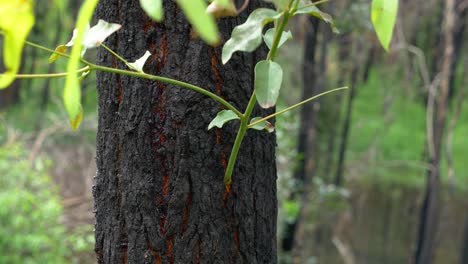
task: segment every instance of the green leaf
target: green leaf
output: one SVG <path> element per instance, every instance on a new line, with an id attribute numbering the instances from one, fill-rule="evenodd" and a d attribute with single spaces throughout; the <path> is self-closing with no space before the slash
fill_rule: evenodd
<path id="1" fill-rule="evenodd" d="M 67 76 L 63 96 L 64 104 L 69 117 L 72 128 L 75 129 L 80 125 L 82 119 L 81 94 L 78 78 L 76 72 L 78 70 L 80 59 L 80 54 L 82 49 L 85 32 L 93 14 L 95 8 L 97 4 L 98 0 L 85 0 L 79 12 L 76 28 L 77 28 L 76 35 L 74 39 L 75 43 L 73 46 L 67 67 Z"/>
<path id="2" fill-rule="evenodd" d="M 228 122 L 232 120 L 239 119 L 239 118 L 233 111 L 229 110 L 221 110 L 217 115 L 210 123 L 208 127 L 208 130 L 212 129 L 214 127 L 222 128 L 223 125 Z"/>
<path id="3" fill-rule="evenodd" d="M 294 15 L 303 14 L 308 14 L 317 18 L 327 23 L 331 28 L 333 32 L 338 34 L 339 32 L 334 23 L 332 16 L 327 13 L 323 12 L 318 8 L 309 0 L 300 0 L 300 3 L 297 10 L 295 11 Z"/>
<path id="4" fill-rule="evenodd" d="M 48 62 L 49 64 L 54 62 L 62 55 L 55 53 L 54 53 L 49 57 Z M 57 52 L 64 53 L 66 52 L 68 47 L 65 45 L 60 45 L 56 47 L 55 51 Z"/>
<path id="5" fill-rule="evenodd" d="M 263 37 L 266 45 L 267 45 L 269 49 L 271 49 L 274 38 L 276 31 L 274 28 L 271 28 L 265 33 Z M 292 39 L 293 37 L 291 31 L 284 31 L 281 37 L 280 41 L 278 45 L 278 48 L 282 46 L 286 41 Z"/>
<path id="6" fill-rule="evenodd" d="M 371 19 L 377 35 L 380 42 L 384 49 L 388 51 L 394 28 L 396 20 L 398 8 L 398 0 L 372 0 Z"/>
<path id="7" fill-rule="evenodd" d="M 271 133 L 275 130 L 274 126 L 269 122 L 267 121 L 263 121 L 259 123 L 254 125 L 255 126 L 249 127 L 249 128 L 261 131 L 261 130 L 265 130 Z M 263 119 L 260 117 L 256 117 L 252 118 L 250 123 L 252 123 L 256 122 L 261 119 Z"/>
<path id="8" fill-rule="evenodd" d="M 204 0 L 177 0 L 177 2 L 183 11 L 186 16 L 188 20 L 194 27 L 195 31 L 199 33 L 201 38 L 210 45 L 214 45 L 218 43 L 220 39 L 218 29 L 213 16 L 205 12 L 207 7 L 207 6 Z"/>
<path id="9" fill-rule="evenodd" d="M 153 19 L 159 22 L 163 20 L 163 9 L 162 0 L 140 0 L 140 5 L 145 12 Z"/>
<path id="10" fill-rule="evenodd" d="M 281 66 L 277 63 L 273 61 L 265 61 L 265 60 L 257 63 L 255 67 L 255 79 L 254 83 L 255 91 L 259 105 L 263 108 L 269 108 L 275 105 L 278 97 L 281 86 L 283 73 Z"/>
<path id="11" fill-rule="evenodd" d="M 0 0 L 0 29 L 4 31 L 3 48 L 4 66 L 6 69 L 5 73 L 0 75 L 0 89 L 8 87 L 13 82 L 21 64 L 21 59 L 22 51 L 26 38 L 34 24 L 33 3 L 31 0 Z"/>
<path id="12" fill-rule="evenodd" d="M 232 56 L 233 52 L 239 51 L 252 52 L 261 44 L 262 40 L 262 30 L 264 25 L 274 20 L 274 17 L 278 15 L 278 13 L 272 9 L 262 8 L 258 8 L 250 14 L 246 22 L 240 25 L 235 27 L 232 32 L 231 37 L 225 44 L 222 50 L 222 61 L 224 65 L 229 61 Z"/>

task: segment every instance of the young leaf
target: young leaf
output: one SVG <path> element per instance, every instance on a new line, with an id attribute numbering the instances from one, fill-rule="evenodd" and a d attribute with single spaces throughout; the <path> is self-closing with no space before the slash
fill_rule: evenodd
<path id="1" fill-rule="evenodd" d="M 240 25 L 235 27 L 232 32 L 231 37 L 225 44 L 222 50 L 222 61 L 224 65 L 229 61 L 232 56 L 233 52 L 239 51 L 252 52 L 261 44 L 262 40 L 262 30 L 264 25 L 274 20 L 274 17 L 278 15 L 278 13 L 272 9 L 262 8 L 258 8 L 250 14 L 246 22 Z"/>
<path id="2" fill-rule="evenodd" d="M 274 28 L 270 28 L 263 36 L 265 44 L 267 45 L 269 49 L 271 49 L 274 38 L 276 32 Z M 281 36 L 281 37 L 280 41 L 278 45 L 278 48 L 282 46 L 286 41 L 292 39 L 293 37 L 291 31 L 285 31 Z"/>
<path id="3" fill-rule="evenodd" d="M 269 108 L 275 105 L 278 97 L 281 86 L 283 73 L 281 66 L 277 63 L 273 61 L 265 61 L 265 60 L 257 63 L 255 67 L 255 78 L 254 83 L 255 93 L 257 97 L 259 105 L 263 108 Z"/>
<path id="4" fill-rule="evenodd" d="M 88 48 L 93 48 L 98 47 L 103 43 L 105 39 L 115 32 L 121 28 L 121 24 L 109 23 L 100 19 L 96 25 L 90 28 L 88 23 L 85 29 L 82 43 L 83 49 L 81 53 L 82 58 Z M 65 46 L 69 47 L 74 45 L 76 40 L 78 29 L 74 29 L 72 38 Z"/>
<path id="5" fill-rule="evenodd" d="M 140 58 L 135 61 L 136 62 L 130 63 L 129 64 L 129 65 L 139 72 L 143 72 L 143 68 L 147 60 L 151 55 L 152 54 L 148 51 L 146 51 L 144 55 Z"/>
<path id="6" fill-rule="evenodd" d="M 267 132 L 272 133 L 275 129 L 273 125 L 269 122 L 267 121 L 263 121 L 255 125 L 248 128 L 258 130 L 260 131 L 263 130 L 269 131 Z M 250 123 L 253 123 L 261 119 L 261 117 L 256 117 L 252 118 Z"/>
<path id="7" fill-rule="evenodd" d="M 31 0 L 0 0 L 0 29 L 4 31 L 3 48 L 3 54 L 4 60 L 3 64 L 6 70 L 3 74 L 0 75 L 0 89 L 8 87 L 14 80 L 20 66 L 22 51 L 26 38 L 30 31 L 34 23 L 33 4 Z"/>
<path id="8" fill-rule="evenodd" d="M 334 23 L 333 20 L 332 16 L 324 12 L 323 12 L 318 8 L 309 0 L 300 0 L 300 3 L 297 10 L 295 11 L 294 15 L 303 14 L 308 14 L 317 18 L 329 24 L 333 32 L 338 34 L 339 32 Z"/>
<path id="9" fill-rule="evenodd" d="M 162 0 L 140 0 L 140 5 L 145 12 L 153 19 L 159 22 L 163 20 L 163 9 Z"/>
<path id="10" fill-rule="evenodd" d="M 216 23 L 212 15 L 206 13 L 206 4 L 204 0 L 177 0 L 177 2 L 183 11 L 186 16 L 188 20 L 193 26 L 195 30 L 199 33 L 201 38 L 210 45 L 214 45 L 218 43 L 220 38 Z"/>
<path id="11" fill-rule="evenodd" d="M 62 56 L 56 53 L 54 53 L 49 57 L 48 62 L 49 64 L 54 62 L 60 57 Z M 61 45 L 57 46 L 55 50 L 56 52 L 65 53 L 67 50 L 67 46 L 65 45 Z"/>
<path id="12" fill-rule="evenodd" d="M 372 0 L 371 19 L 377 35 L 380 42 L 384 49 L 388 51 L 393 32 L 393 30 L 396 20 L 398 8 L 398 0 Z"/>
<path id="13" fill-rule="evenodd" d="M 218 112 L 217 116 L 211 121 L 208 127 L 208 131 L 209 130 L 214 127 L 222 128 L 223 125 L 229 121 L 237 119 L 239 119 L 239 118 L 233 111 L 229 110 L 223 110 L 219 112 Z"/>

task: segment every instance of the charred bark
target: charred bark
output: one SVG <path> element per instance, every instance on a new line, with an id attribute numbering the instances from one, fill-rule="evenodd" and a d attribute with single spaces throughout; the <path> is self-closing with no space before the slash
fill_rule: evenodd
<path id="1" fill-rule="evenodd" d="M 277 209 L 276 190 L 275 135 L 249 130 L 242 146 L 233 176 L 233 181 L 230 191 L 225 188 L 223 176 L 239 123 L 231 122 L 222 129 L 207 130 L 207 125 L 222 108 L 210 99 L 194 92 L 175 86 L 106 73 L 97 73 L 99 101 L 99 124 L 97 138 L 97 174 L 93 191 L 96 217 L 95 234 L 96 242 L 95 249 L 99 263 L 276 263 L 276 221 Z M 138 59 L 147 49 L 153 54 L 144 68 L 146 72 L 178 79 L 204 87 L 220 95 L 240 109 L 244 109 L 252 92 L 254 67 L 257 60 L 265 57 L 265 50 L 255 53 L 237 53 L 227 65 L 222 66 L 220 60 L 220 47 L 212 48 L 193 36 L 192 31 L 183 14 L 176 6 L 174 1 L 164 1 L 165 17 L 163 23 L 153 23 L 140 8 L 138 1 L 122 0 L 100 0 L 97 11 L 97 18 L 122 24 L 123 28 L 107 41 L 108 45 L 129 60 Z M 239 18 L 218 20 L 218 25 L 225 41 L 233 27 L 246 19 L 245 11 Z M 103 50 L 99 50 L 98 64 L 122 68 L 126 67 Z M 263 1 L 251 1 L 250 9 L 256 7 Z M 257 110 L 254 116 L 267 113 Z"/>

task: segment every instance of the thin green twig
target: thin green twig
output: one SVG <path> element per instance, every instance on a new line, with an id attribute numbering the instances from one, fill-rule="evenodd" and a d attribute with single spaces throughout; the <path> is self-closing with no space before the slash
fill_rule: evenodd
<path id="1" fill-rule="evenodd" d="M 270 115 L 256 121 L 248 125 L 249 129 L 250 128 L 258 124 L 274 117 L 294 109 L 322 96 L 338 91 L 348 89 L 348 87 L 344 86 L 346 87 L 342 87 L 330 90 L 319 94 L 307 99 L 287 108 Z"/>

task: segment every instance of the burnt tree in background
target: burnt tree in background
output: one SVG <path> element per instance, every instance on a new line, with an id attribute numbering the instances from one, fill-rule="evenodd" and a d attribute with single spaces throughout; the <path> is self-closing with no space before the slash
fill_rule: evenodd
<path id="1" fill-rule="evenodd" d="M 277 210 L 276 189 L 275 136 L 264 132 L 249 131 L 242 146 L 233 176 L 232 189 L 227 190 L 223 182 L 224 172 L 239 123 L 231 122 L 222 129 L 207 130 L 207 125 L 222 108 L 209 98 L 189 90 L 166 84 L 106 73 L 97 73 L 99 100 L 99 123 L 97 139 L 97 173 L 94 189 L 96 219 L 95 234 L 96 242 L 95 249 L 99 263 L 276 263 L 276 220 Z M 224 67 L 220 61 L 220 48 L 211 48 L 195 37 L 183 14 L 172 1 L 164 1 L 165 17 L 163 23 L 153 23 L 140 8 L 138 1 L 122 0 L 100 0 L 96 17 L 124 26 L 106 44 L 131 61 L 142 56 L 147 49 L 153 54 L 144 68 L 146 72 L 178 79 L 204 87 L 220 95 L 240 109 L 244 109 L 252 92 L 254 64 L 266 56 L 265 50 L 253 54 L 239 53 Z M 218 24 L 224 40 L 228 38 L 232 28 L 246 19 L 245 11 L 239 18 L 218 20 Z M 98 63 L 103 65 L 124 68 L 123 64 L 102 49 L 98 55 Z M 251 1 L 249 8 L 253 9 L 264 1 Z M 267 113 L 256 110 L 255 116 Z"/>

